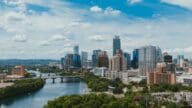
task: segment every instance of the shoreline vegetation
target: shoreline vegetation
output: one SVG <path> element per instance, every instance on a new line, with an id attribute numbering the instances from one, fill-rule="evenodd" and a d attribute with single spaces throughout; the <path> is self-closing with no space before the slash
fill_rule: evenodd
<path id="1" fill-rule="evenodd" d="M 22 95 L 25 94 L 36 91 L 40 89 L 44 86 L 45 82 L 44 80 L 40 78 L 35 78 L 37 79 L 26 79 L 15 81 L 13 85 L 11 86 L 6 87 L 4 88 L 0 88 L 0 100 L 11 97 L 16 96 Z"/>
<path id="2" fill-rule="evenodd" d="M 142 80 L 140 83 L 131 82 L 127 85 L 122 84 L 122 83 L 119 79 L 113 80 L 115 81 L 95 76 L 94 74 L 85 72 L 86 73 L 62 73 L 61 75 L 65 76 L 66 75 L 71 75 L 79 76 L 86 84 L 87 82 L 88 88 L 92 90 L 89 94 L 79 95 L 72 95 L 62 96 L 57 98 L 53 100 L 48 101 L 46 105 L 44 105 L 44 108 L 144 108 L 148 107 L 155 108 L 163 108 L 161 107 L 170 108 L 185 108 L 187 104 L 183 101 L 176 103 L 169 101 L 170 102 L 163 100 L 154 100 L 154 97 L 150 95 L 150 93 L 149 89 L 148 89 L 146 80 Z M 169 88 L 169 91 L 174 92 L 176 92 L 184 90 L 191 91 L 191 87 L 187 87 L 179 85 L 172 85 L 162 84 L 160 85 L 154 85 L 152 90 L 151 91 L 151 92 L 166 91 L 166 88 Z M 109 86 L 113 87 L 115 88 L 113 92 L 113 94 L 106 94 L 105 92 L 108 90 Z M 118 98 L 113 95 L 115 94 L 123 94 L 125 95 L 122 97 Z M 127 92 L 125 94 L 122 90 L 123 88 L 127 88 Z"/>
<path id="3" fill-rule="evenodd" d="M 104 78 L 102 78 L 98 76 L 95 76 L 93 73 L 87 72 L 84 73 L 79 74 L 75 73 L 63 73 L 60 75 L 65 76 L 79 76 L 79 78 L 87 84 L 89 89 L 92 91 L 90 92 L 104 92 L 108 91 L 109 87 L 112 87 L 113 88 L 112 92 L 115 94 L 122 94 L 123 92 L 123 88 L 126 86 L 119 80 L 121 79 L 111 80 Z"/>

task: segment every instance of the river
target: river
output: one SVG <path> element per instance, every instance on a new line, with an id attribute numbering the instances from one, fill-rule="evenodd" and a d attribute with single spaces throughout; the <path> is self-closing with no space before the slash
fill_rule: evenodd
<path id="1" fill-rule="evenodd" d="M 0 102 L 0 108 L 41 108 L 49 101 L 47 100 L 52 100 L 58 97 L 66 95 L 77 94 L 84 94 L 87 90 L 88 89 L 86 84 L 83 82 L 64 83 L 60 83 L 60 79 L 56 79 L 56 81 L 53 85 L 51 78 L 50 80 L 47 80 L 46 83 L 43 88 L 33 93 L 25 95 L 15 97 L 7 99 L 4 100 Z"/>

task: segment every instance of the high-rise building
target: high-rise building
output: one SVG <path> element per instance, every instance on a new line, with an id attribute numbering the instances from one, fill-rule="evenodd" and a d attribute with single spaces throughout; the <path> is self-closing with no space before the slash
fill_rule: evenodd
<path id="1" fill-rule="evenodd" d="M 131 55 L 128 53 L 124 53 L 124 58 L 126 59 L 127 63 L 127 69 L 130 69 L 131 67 Z"/>
<path id="2" fill-rule="evenodd" d="M 81 68 L 81 59 L 79 54 L 67 54 L 65 57 L 65 67 L 66 69 L 77 68 Z"/>
<path id="3" fill-rule="evenodd" d="M 117 50 L 121 50 L 121 42 L 119 36 L 115 36 L 113 40 L 113 57 L 115 55 Z"/>
<path id="4" fill-rule="evenodd" d="M 144 46 L 146 47 L 141 47 L 139 50 L 139 70 L 140 76 L 146 76 L 148 72 L 153 72 L 156 67 L 156 61 L 157 63 L 156 56 L 156 47 L 152 46 Z"/>
<path id="5" fill-rule="evenodd" d="M 73 54 L 67 54 L 64 59 L 65 59 L 65 64 L 64 62 L 65 66 L 64 64 L 65 68 L 66 69 L 73 68 Z"/>
<path id="6" fill-rule="evenodd" d="M 109 73 L 108 71 L 109 75 L 108 74 L 109 78 L 114 79 L 118 78 L 122 78 L 122 74 L 124 70 L 125 72 L 127 69 L 127 62 L 123 55 L 121 54 L 119 54 L 121 53 L 117 51 L 117 54 L 110 59 L 109 64 Z"/>
<path id="7" fill-rule="evenodd" d="M 74 54 L 79 54 L 79 46 L 77 45 L 73 47 L 75 48 L 72 50 L 74 50 Z"/>
<path id="8" fill-rule="evenodd" d="M 163 83 L 172 84 L 176 84 L 176 79 L 175 68 L 175 64 L 171 63 L 167 63 L 163 62 L 162 63 L 158 63 L 156 69 L 155 68 L 154 72 L 149 72 L 147 77 L 147 81 L 148 85 L 159 84 Z"/>
<path id="9" fill-rule="evenodd" d="M 81 64 L 83 68 L 86 68 L 87 66 L 88 56 L 88 52 L 83 52 L 85 51 L 81 52 Z"/>
<path id="10" fill-rule="evenodd" d="M 163 61 L 163 60 L 162 49 L 161 51 L 160 47 L 156 47 L 156 63 L 159 63 Z"/>
<path id="11" fill-rule="evenodd" d="M 92 61 L 93 68 L 94 67 L 96 67 L 98 63 L 99 52 L 100 54 L 101 50 L 93 50 Z"/>
<path id="12" fill-rule="evenodd" d="M 180 67 L 182 67 L 184 60 L 184 55 L 178 55 L 177 58 L 177 65 Z"/>
<path id="13" fill-rule="evenodd" d="M 81 68 L 81 58 L 79 54 L 73 54 L 73 67 L 76 68 Z"/>
<path id="14" fill-rule="evenodd" d="M 132 64 L 133 69 L 138 69 L 139 61 L 139 49 L 134 49 L 133 53 L 133 57 Z"/>
<path id="15" fill-rule="evenodd" d="M 61 68 L 64 69 L 64 67 L 65 63 L 64 58 L 61 58 Z"/>
<path id="16" fill-rule="evenodd" d="M 167 53 L 164 53 L 163 56 L 163 62 L 168 63 L 172 63 L 173 61 L 173 57 Z"/>
<path id="17" fill-rule="evenodd" d="M 91 69 L 93 65 L 92 64 L 92 60 L 88 60 L 86 63 L 86 67 L 87 69 Z"/>
<path id="18" fill-rule="evenodd" d="M 106 51 L 102 51 L 99 53 L 98 60 L 97 67 L 108 67 L 109 63 L 109 61 L 108 56 Z"/>

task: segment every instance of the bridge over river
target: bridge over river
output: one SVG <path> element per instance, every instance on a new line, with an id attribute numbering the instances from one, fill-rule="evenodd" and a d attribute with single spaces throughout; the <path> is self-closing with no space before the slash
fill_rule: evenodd
<path id="1" fill-rule="evenodd" d="M 77 76 L 62 76 L 57 74 L 51 73 L 44 73 L 40 75 L 40 78 L 45 79 L 43 80 L 52 79 L 52 83 L 56 83 L 55 82 L 56 79 L 60 79 L 60 81 L 61 83 L 66 82 L 79 82 L 80 80 L 81 79 Z"/>

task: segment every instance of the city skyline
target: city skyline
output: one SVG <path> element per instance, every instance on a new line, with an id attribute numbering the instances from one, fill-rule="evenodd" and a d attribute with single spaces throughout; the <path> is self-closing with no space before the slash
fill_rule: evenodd
<path id="1" fill-rule="evenodd" d="M 147 0 L 125 0 L 119 1 L 111 0 L 107 2 L 92 0 L 90 3 L 89 1 L 75 0 L 70 1 L 66 0 L 57 0 L 51 1 L 35 0 L 31 1 L 17 0 L 2 0 L 0 3 L 0 26 L 0 47 L 1 51 L 0 55 L 0 59 L 14 58 L 21 59 L 29 58 L 36 59 L 40 58 L 51 59 L 59 59 L 69 52 L 73 52 L 73 46 L 78 44 L 80 51 L 85 51 L 90 54 L 94 49 L 99 49 L 107 51 L 108 55 L 112 55 L 112 40 L 116 34 L 122 39 L 121 45 L 123 51 L 131 53 L 134 49 L 149 45 L 159 46 L 163 52 L 167 51 L 170 55 L 184 55 L 188 58 L 192 58 L 191 32 L 192 2 L 188 0 L 182 0 L 183 2 L 176 0 L 157 0 L 153 1 Z M 142 12 L 138 11 L 142 10 Z"/>

